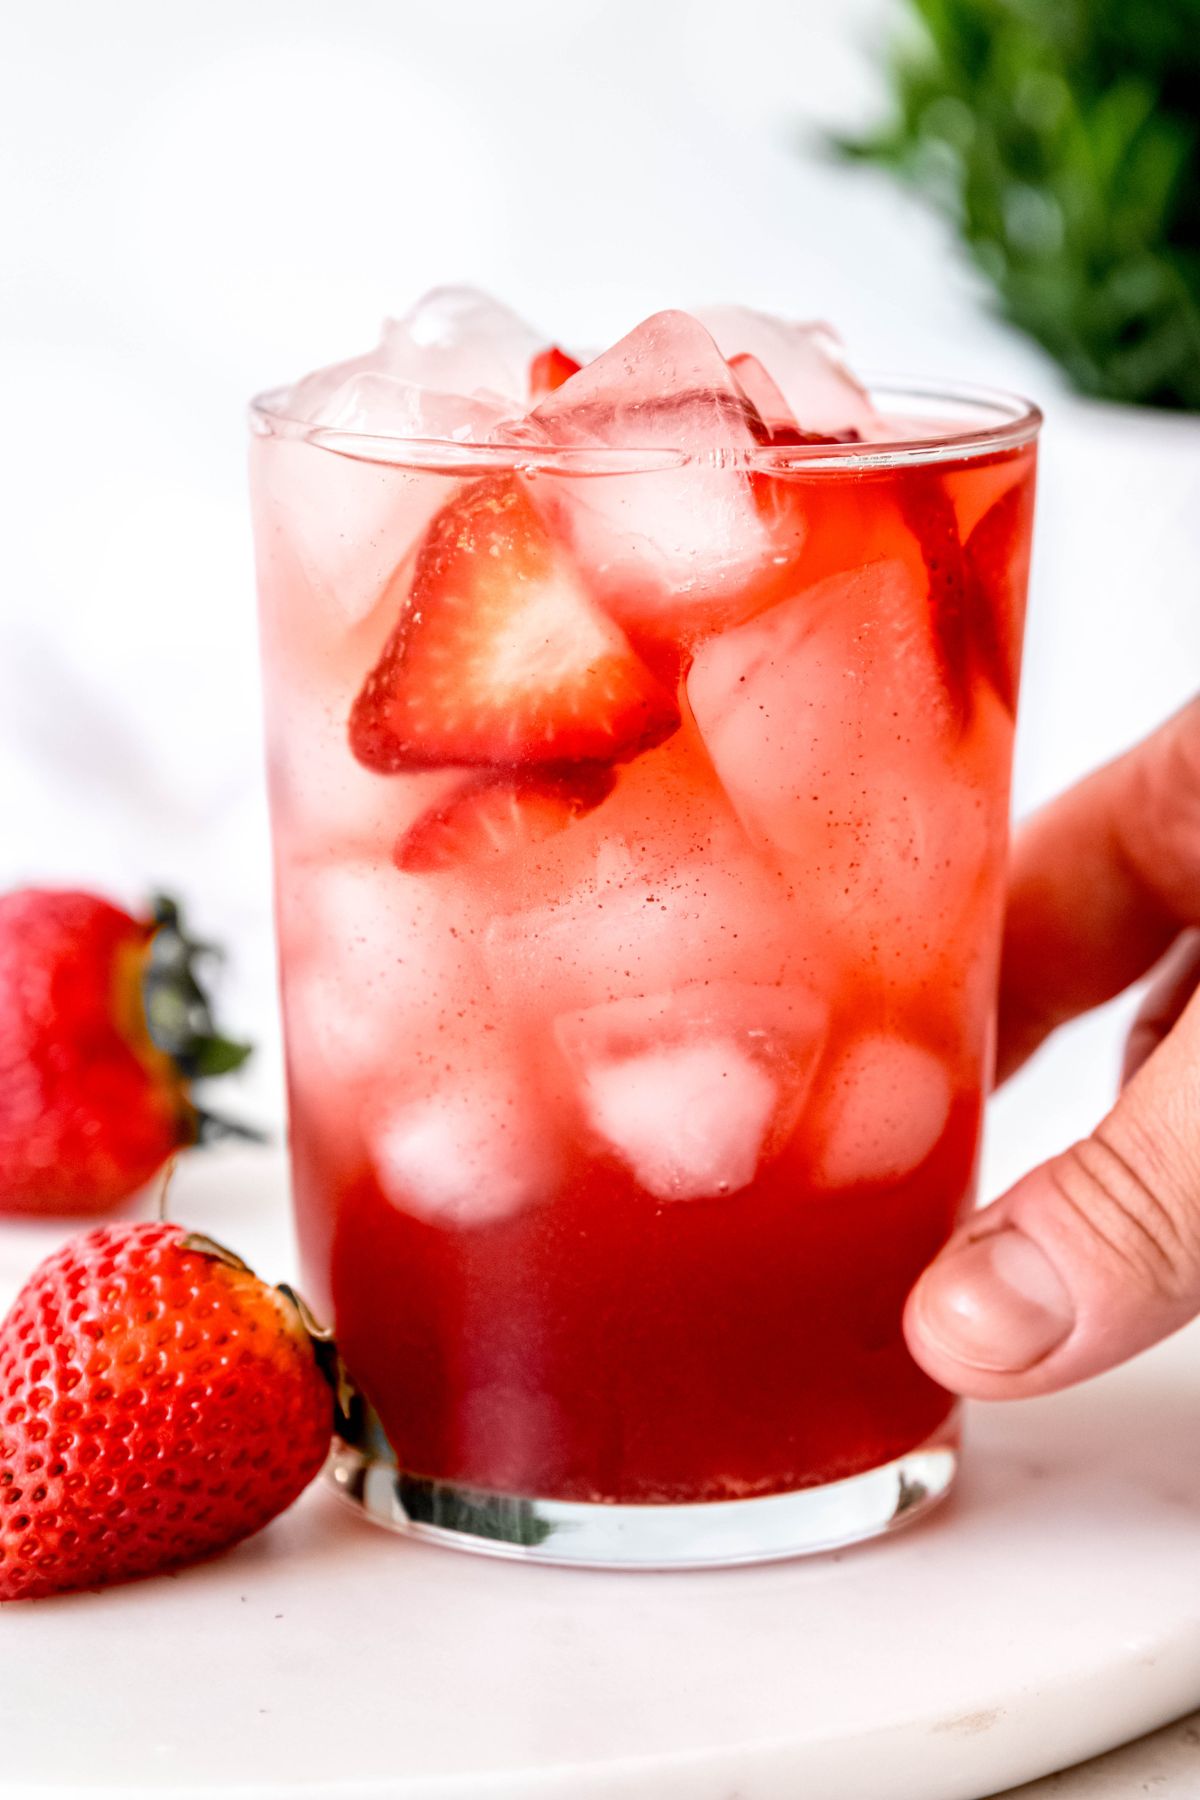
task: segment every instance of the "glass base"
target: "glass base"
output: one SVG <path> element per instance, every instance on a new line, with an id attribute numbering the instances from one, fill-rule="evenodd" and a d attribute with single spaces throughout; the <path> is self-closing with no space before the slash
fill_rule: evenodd
<path id="1" fill-rule="evenodd" d="M 580 1503 L 506 1495 L 413 1476 L 397 1468 L 381 1432 L 372 1432 L 366 1450 L 337 1439 L 327 1471 L 337 1493 L 376 1522 L 423 1540 L 490 1555 L 555 1564 L 600 1568 L 679 1569 L 743 1565 L 818 1553 L 889 1533 L 924 1516 L 950 1492 L 958 1466 L 959 1413 L 957 1408 L 933 1437 L 894 1461 L 843 1480 L 799 1490 L 738 1501 L 654 1505 Z"/>

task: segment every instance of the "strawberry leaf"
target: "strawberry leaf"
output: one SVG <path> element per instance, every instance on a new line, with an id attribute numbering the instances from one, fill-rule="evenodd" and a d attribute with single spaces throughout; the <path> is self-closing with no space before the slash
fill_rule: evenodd
<path id="1" fill-rule="evenodd" d="M 191 1055 L 191 1073 L 195 1079 L 215 1078 L 234 1071 L 243 1066 L 252 1053 L 252 1046 L 217 1035 L 198 1041 Z"/>

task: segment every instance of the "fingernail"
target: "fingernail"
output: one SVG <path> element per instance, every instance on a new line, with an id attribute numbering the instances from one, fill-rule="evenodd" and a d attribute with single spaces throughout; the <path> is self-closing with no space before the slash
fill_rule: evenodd
<path id="1" fill-rule="evenodd" d="M 1011 1227 L 951 1249 L 930 1266 L 916 1287 L 913 1304 L 917 1324 L 928 1342 L 941 1353 L 969 1367 L 998 1372 L 1019 1372 L 1032 1367 L 1063 1341 L 1074 1325 L 1074 1310 L 1069 1293 L 1045 1253 L 1024 1233 Z"/>

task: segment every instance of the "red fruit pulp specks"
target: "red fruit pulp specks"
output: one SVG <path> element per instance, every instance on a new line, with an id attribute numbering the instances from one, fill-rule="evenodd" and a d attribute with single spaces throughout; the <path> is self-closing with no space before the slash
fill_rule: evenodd
<path id="1" fill-rule="evenodd" d="M 293 1305 L 257 1278 L 187 1246 L 181 1227 L 163 1222 L 106 1227 L 70 1241 L 33 1273 L 0 1330 L 0 1599 L 27 1598 L 130 1578 L 207 1555 L 255 1531 L 293 1501 L 321 1467 L 332 1431 L 332 1397 Z"/>
<path id="2" fill-rule="evenodd" d="M 148 1039 L 140 998 L 140 969 L 153 928 L 91 894 L 24 889 L 0 897 L 0 1211 L 100 1212 L 112 1207 L 150 1179 L 174 1149 L 194 1136 L 194 1119 L 176 1070 Z"/>
<path id="3" fill-rule="evenodd" d="M 394 631 L 353 705 L 349 729 L 351 749 L 362 764 L 384 773 L 450 765 L 507 767 L 621 760 L 669 735 L 679 721 L 673 696 L 660 686 L 617 625 L 593 603 L 564 546 L 550 536 L 517 477 L 482 480 L 462 490 L 433 521 L 419 553 L 410 588 L 402 576 Z"/>
<path id="4" fill-rule="evenodd" d="M 555 391 L 583 367 L 579 362 L 557 346 L 552 346 L 537 354 L 531 361 L 529 385 L 531 398 L 536 402 Z"/>

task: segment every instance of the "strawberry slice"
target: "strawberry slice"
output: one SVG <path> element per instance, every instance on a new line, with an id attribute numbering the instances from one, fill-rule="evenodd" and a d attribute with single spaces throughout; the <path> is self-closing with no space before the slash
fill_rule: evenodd
<path id="1" fill-rule="evenodd" d="M 427 873 L 465 866 L 485 865 L 552 837 L 601 803 L 614 787 L 615 778 L 610 768 L 588 765 L 569 772 L 510 777 L 489 775 L 469 782 L 442 807 L 427 811 L 397 842 L 392 856 L 397 868 L 406 873 Z"/>
<path id="2" fill-rule="evenodd" d="M 971 713 L 970 671 L 972 622 L 969 574 L 959 532 L 955 507 L 938 472 L 922 469 L 902 479 L 897 490 L 904 518 L 921 546 L 928 576 L 930 617 L 945 686 L 959 720 L 965 724 Z"/>
<path id="3" fill-rule="evenodd" d="M 534 356 L 531 362 L 529 382 L 531 397 L 534 401 L 540 401 L 556 390 L 581 369 L 581 364 L 557 346 L 551 346 Z"/>
<path id="4" fill-rule="evenodd" d="M 728 359 L 728 367 L 751 409 L 750 427 L 761 444 L 768 447 L 782 447 L 856 442 L 860 440 L 859 431 L 852 429 L 831 435 L 805 430 L 800 427 L 782 392 L 759 358 L 743 352 Z"/>
<path id="5" fill-rule="evenodd" d="M 777 432 L 796 432 L 798 424 L 782 392 L 758 357 L 743 352 L 728 359 L 728 368 L 757 418 L 751 417 L 751 428 L 763 443 L 773 441 Z"/>
<path id="6" fill-rule="evenodd" d="M 551 537 L 517 478 L 506 474 L 465 487 L 434 519 L 418 554 L 411 587 L 400 595 L 398 622 L 352 707 L 349 728 L 351 751 L 365 766 L 384 773 L 450 765 L 505 767 L 623 760 L 669 735 L 679 723 L 677 703 L 636 655 L 620 628 L 592 602 L 564 548 Z"/>
<path id="7" fill-rule="evenodd" d="M 1021 478 L 990 507 L 969 534 L 965 554 L 974 593 L 979 656 L 985 674 L 1009 713 L 1015 715 L 1019 678 L 1024 611 L 1024 596 L 1029 570 L 1033 493 L 1031 480 Z"/>

